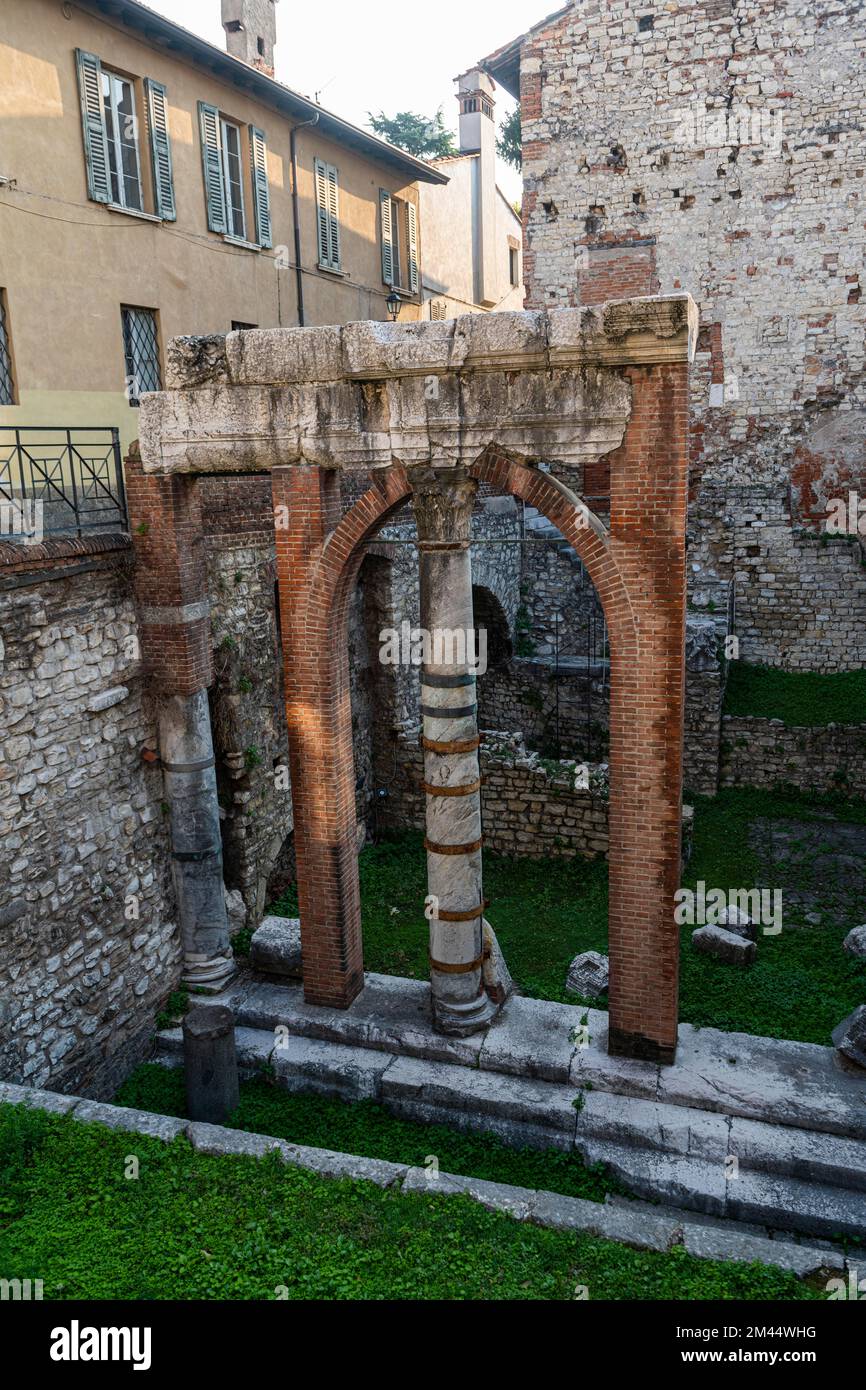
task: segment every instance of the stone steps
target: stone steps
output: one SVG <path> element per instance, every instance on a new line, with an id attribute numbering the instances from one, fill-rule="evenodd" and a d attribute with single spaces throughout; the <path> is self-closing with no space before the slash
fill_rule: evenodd
<path id="1" fill-rule="evenodd" d="M 726 1179 L 724 1166 L 701 1159 L 596 1141 L 576 1145 L 588 1163 L 602 1163 L 632 1191 L 641 1196 L 682 1209 L 696 1211 L 770 1229 L 834 1239 L 863 1235 L 866 1230 L 866 1193 L 815 1182 L 805 1182 L 791 1176 L 745 1171 L 741 1168 L 736 1179 Z"/>
<path id="2" fill-rule="evenodd" d="M 269 1064 L 285 1090 L 354 1100 L 376 1099 L 395 1115 L 425 1123 L 441 1123 L 460 1130 L 494 1133 L 509 1145 L 577 1151 L 590 1163 L 603 1163 L 635 1193 L 679 1208 L 774 1229 L 832 1238 L 866 1231 L 866 1140 L 800 1128 L 789 1123 L 775 1125 L 699 1105 L 658 1099 L 658 1086 L 649 1087 L 645 1066 L 580 1049 L 570 1059 L 562 1028 L 556 1029 L 557 1044 L 540 1051 L 526 1021 L 540 1001 L 511 1000 L 525 1006 L 522 1031 L 506 1045 L 506 1033 L 489 1029 L 484 1041 L 437 1038 L 438 1057 L 421 1056 L 425 1040 L 419 1017 L 409 1038 L 417 1054 L 396 1047 L 395 1018 L 357 1019 L 340 1040 L 295 1031 L 312 1025 L 299 993 L 284 1001 L 282 986 L 253 987 L 236 1014 L 245 1021 L 237 1030 L 239 1061 L 246 1070 Z M 180 1061 L 182 1042 L 179 1029 L 159 1036 L 164 1060 Z M 556 1024 L 561 1009 L 569 1016 L 588 1012 L 565 1005 L 541 1005 L 541 1016 Z M 603 1088 L 615 1068 L 631 1093 Z M 313 1023 L 328 1032 L 336 1025 L 315 1009 Z M 447 1054 L 474 1046 L 473 1061 Z M 271 1023 L 269 1027 L 249 1027 L 250 1018 Z"/>

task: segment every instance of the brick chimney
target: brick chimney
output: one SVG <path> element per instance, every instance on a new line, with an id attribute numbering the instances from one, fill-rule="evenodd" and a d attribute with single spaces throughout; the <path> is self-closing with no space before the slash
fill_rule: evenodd
<path id="1" fill-rule="evenodd" d="M 274 50 L 276 34 L 275 8 L 276 0 L 221 0 L 221 17 L 226 36 L 226 48 L 228 53 L 270 76 L 274 77 Z"/>
<path id="2" fill-rule="evenodd" d="M 456 78 L 459 109 L 459 146 L 461 153 L 479 152 L 473 168 L 473 244 L 475 295 L 476 303 L 491 307 L 497 302 L 496 255 L 496 135 L 492 78 L 479 69 L 472 69 Z"/>

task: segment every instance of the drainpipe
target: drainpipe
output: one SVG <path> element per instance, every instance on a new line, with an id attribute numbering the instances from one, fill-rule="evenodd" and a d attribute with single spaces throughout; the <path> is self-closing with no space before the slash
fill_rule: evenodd
<path id="1" fill-rule="evenodd" d="M 314 117 L 292 128 L 290 139 L 294 244 L 296 271 L 298 327 L 306 327 L 305 312 L 300 223 L 299 206 L 297 150 L 296 138 L 298 130 L 318 124 L 319 112 Z"/>

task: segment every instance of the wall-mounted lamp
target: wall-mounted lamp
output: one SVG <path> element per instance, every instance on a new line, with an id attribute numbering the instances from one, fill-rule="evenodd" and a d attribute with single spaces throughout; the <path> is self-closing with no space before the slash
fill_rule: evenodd
<path id="1" fill-rule="evenodd" d="M 397 321 L 402 303 L 402 297 L 393 287 L 386 300 L 386 305 L 391 321 Z"/>

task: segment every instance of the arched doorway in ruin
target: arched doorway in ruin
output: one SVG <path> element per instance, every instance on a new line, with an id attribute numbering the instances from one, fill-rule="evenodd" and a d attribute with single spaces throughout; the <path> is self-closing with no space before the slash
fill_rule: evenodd
<path id="1" fill-rule="evenodd" d="M 287 671 L 304 633 L 328 635 L 314 662 L 300 660 L 287 681 L 287 709 L 292 747 L 292 783 L 297 792 L 298 880 L 305 966 L 305 993 L 310 1002 L 346 1006 L 363 985 L 360 901 L 355 854 L 355 803 L 351 754 L 352 737 L 346 626 L 349 601 L 368 541 L 413 494 L 406 468 L 396 463 L 374 476 L 374 485 L 339 521 L 335 510 L 324 542 L 309 559 L 304 599 L 284 625 Z M 643 850 L 642 826 L 653 787 L 639 781 L 646 748 L 647 721 L 641 718 L 642 670 L 648 670 L 661 634 L 636 620 L 637 595 L 613 555 L 607 528 L 558 479 L 491 445 L 486 448 L 468 471 L 472 478 L 531 503 L 554 524 L 581 558 L 604 605 L 609 635 L 612 691 L 610 727 L 611 800 L 610 880 L 611 1046 L 616 1051 L 618 1031 L 627 1035 L 620 1050 L 656 1056 L 675 1047 L 676 1013 L 655 1030 L 667 1041 L 631 1046 L 642 1020 L 626 1011 L 622 1025 L 616 1015 L 617 986 L 623 975 L 645 975 L 642 961 L 629 960 L 629 946 L 649 885 L 673 898 L 679 878 L 679 854 L 671 855 L 672 829 L 655 856 Z M 647 954 L 675 985 L 678 966 L 677 935 L 661 926 L 646 944 Z M 281 495 L 275 470 L 275 498 Z M 297 467 L 278 472 L 297 475 Z"/>

